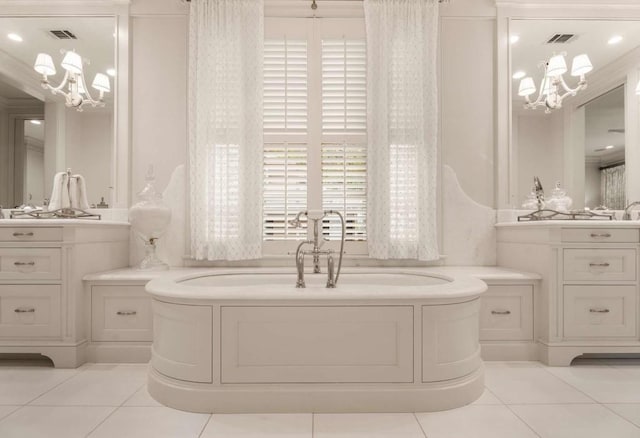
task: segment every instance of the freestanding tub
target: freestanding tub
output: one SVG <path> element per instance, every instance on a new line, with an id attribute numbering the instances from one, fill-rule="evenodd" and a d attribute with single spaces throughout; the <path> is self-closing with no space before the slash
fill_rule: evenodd
<path id="1" fill-rule="evenodd" d="M 444 410 L 468 404 L 482 394 L 484 375 L 478 336 L 479 297 L 487 288 L 482 281 L 462 276 L 454 278 L 437 274 L 437 270 L 385 269 L 363 269 L 343 271 L 336 289 L 325 289 L 326 274 L 308 274 L 306 290 L 294 288 L 296 276 L 292 269 L 242 269 L 209 271 L 158 278 L 148 283 L 147 290 L 153 297 L 154 339 L 149 377 L 149 392 L 156 400 L 170 407 L 195 412 L 404 412 Z"/>

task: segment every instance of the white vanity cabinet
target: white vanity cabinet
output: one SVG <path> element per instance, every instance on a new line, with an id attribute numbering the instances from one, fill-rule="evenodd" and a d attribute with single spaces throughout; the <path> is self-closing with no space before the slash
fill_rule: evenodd
<path id="1" fill-rule="evenodd" d="M 0 353 L 37 353 L 50 357 L 56 367 L 75 367 L 85 362 L 87 344 L 86 317 L 82 278 L 86 273 L 128 266 L 129 225 L 125 223 L 89 220 L 47 220 L 15 219 L 11 220 L 0 220 Z"/>
<path id="2" fill-rule="evenodd" d="M 640 224 L 629 221 L 547 221 L 549 222 L 498 224 L 498 263 L 503 266 L 539 272 L 542 276 L 540 299 L 535 311 L 539 329 L 536 335 L 540 350 L 540 359 L 551 365 L 569 365 L 572 359 L 585 353 L 640 353 L 640 329 L 638 323 L 638 251 L 640 247 Z"/>

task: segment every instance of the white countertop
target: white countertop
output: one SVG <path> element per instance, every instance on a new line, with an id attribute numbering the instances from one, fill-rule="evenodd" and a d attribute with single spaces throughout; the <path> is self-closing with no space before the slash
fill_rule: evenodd
<path id="1" fill-rule="evenodd" d="M 515 227 L 519 228 L 532 227 L 539 227 L 537 228 L 548 227 L 585 228 L 640 228 L 640 221 L 636 220 L 630 220 L 626 221 L 620 220 L 539 220 L 540 221 L 505 222 L 497 223 L 495 226 L 499 228 L 504 227 Z"/>
<path id="2" fill-rule="evenodd" d="M 30 218 L 28 219 L 0 219 L 0 227 L 12 227 L 35 226 L 47 227 L 70 226 L 85 226 L 89 227 L 94 226 L 103 226 L 107 225 L 112 226 L 127 226 L 131 225 L 127 222 L 107 220 L 85 219 L 38 219 Z"/>

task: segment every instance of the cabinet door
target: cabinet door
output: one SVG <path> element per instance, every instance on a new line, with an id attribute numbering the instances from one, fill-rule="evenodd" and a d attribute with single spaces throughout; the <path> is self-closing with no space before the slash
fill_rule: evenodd
<path id="1" fill-rule="evenodd" d="M 533 285 L 490 285 L 487 291 L 481 296 L 480 319 L 480 340 L 533 340 Z"/>
<path id="2" fill-rule="evenodd" d="M 60 285 L 0 285 L 0 338 L 27 338 L 31 337 L 42 338 L 57 338 L 61 336 L 61 312 Z"/>
<path id="3" fill-rule="evenodd" d="M 153 340 L 151 297 L 145 292 L 144 285 L 134 286 L 102 286 L 94 285 L 91 290 L 92 316 L 92 341 L 149 341 Z"/>
<path id="4" fill-rule="evenodd" d="M 636 337 L 637 299 L 636 286 L 604 285 L 566 285 L 563 292 L 564 310 L 564 336 L 568 338 L 599 338 L 622 337 Z"/>

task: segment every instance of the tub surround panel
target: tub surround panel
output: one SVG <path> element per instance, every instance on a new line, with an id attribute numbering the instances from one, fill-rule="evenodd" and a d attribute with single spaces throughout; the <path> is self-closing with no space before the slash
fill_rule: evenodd
<path id="1" fill-rule="evenodd" d="M 222 383 L 262 383 L 285 382 L 293 383 L 342 382 L 413 382 L 413 306 L 363 306 L 317 307 L 302 306 L 286 307 L 233 307 L 221 306 L 221 315 Z"/>

